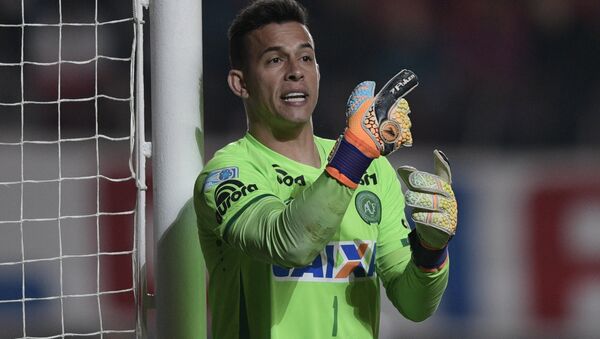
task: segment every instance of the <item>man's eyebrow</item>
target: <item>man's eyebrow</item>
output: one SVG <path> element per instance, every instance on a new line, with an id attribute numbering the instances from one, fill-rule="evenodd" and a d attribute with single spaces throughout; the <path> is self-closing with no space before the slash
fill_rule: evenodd
<path id="1" fill-rule="evenodd" d="M 259 55 L 262 56 L 269 52 L 274 51 L 279 52 L 277 51 L 281 51 L 285 48 L 282 46 L 271 46 L 262 51 L 263 52 Z M 307 42 L 302 44 L 296 49 L 303 49 L 307 48 L 313 50 L 315 50 L 314 49 L 311 43 Z"/>
<path id="2" fill-rule="evenodd" d="M 307 42 L 302 44 L 299 46 L 299 49 L 308 48 L 312 50 L 314 50 L 314 48 L 311 43 Z"/>

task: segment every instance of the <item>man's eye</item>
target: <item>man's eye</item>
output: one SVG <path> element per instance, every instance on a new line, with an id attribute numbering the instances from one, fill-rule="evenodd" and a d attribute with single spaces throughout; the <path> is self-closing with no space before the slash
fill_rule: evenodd
<path id="1" fill-rule="evenodd" d="M 313 60 L 311 56 L 304 56 L 300 59 L 305 62 L 309 62 Z"/>
<path id="2" fill-rule="evenodd" d="M 278 57 L 275 57 L 271 59 L 270 58 L 269 63 L 278 63 L 282 61 L 282 59 Z"/>

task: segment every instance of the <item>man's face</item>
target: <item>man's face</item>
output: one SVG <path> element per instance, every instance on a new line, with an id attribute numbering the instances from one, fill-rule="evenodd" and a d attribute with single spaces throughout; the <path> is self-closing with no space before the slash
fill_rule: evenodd
<path id="1" fill-rule="evenodd" d="M 246 68 L 243 72 L 247 92 L 246 107 L 251 119 L 256 119 L 272 128 L 297 126 L 309 122 L 318 99 L 319 75 L 318 66 L 316 62 L 313 39 L 305 26 L 296 22 L 289 22 L 281 24 L 272 23 L 250 32 L 246 38 Z"/>

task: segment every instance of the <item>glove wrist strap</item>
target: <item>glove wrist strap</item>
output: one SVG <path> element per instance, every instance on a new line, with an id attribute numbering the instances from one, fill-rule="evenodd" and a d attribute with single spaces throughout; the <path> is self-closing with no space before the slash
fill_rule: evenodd
<path id="1" fill-rule="evenodd" d="M 338 141 L 330 156 L 330 160 L 326 167 L 327 173 L 341 183 L 353 189 L 357 187 L 361 178 L 371 163 L 373 159 L 366 156 L 356 147 L 350 143 L 343 136 L 338 139 Z"/>
<path id="2" fill-rule="evenodd" d="M 412 252 L 412 257 L 415 264 L 424 272 L 436 272 L 443 268 L 447 262 L 448 254 L 447 246 L 439 250 L 429 249 L 422 244 L 416 231 L 417 230 L 412 230 L 409 234 L 409 241 Z"/>
<path id="3" fill-rule="evenodd" d="M 367 134 L 363 132 L 364 137 L 368 139 L 365 143 L 365 140 L 360 138 L 354 133 L 350 129 L 346 129 L 343 136 L 346 141 L 351 144 L 358 149 L 361 153 L 370 158 L 377 158 L 381 155 L 379 150 Z"/>

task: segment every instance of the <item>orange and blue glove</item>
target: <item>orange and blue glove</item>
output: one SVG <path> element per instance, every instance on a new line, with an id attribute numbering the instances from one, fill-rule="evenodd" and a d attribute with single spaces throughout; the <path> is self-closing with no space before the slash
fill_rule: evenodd
<path id="1" fill-rule="evenodd" d="M 329 158 L 329 162 L 326 167 L 327 173 L 341 183 L 353 189 L 357 187 L 360 179 L 370 164 L 372 160 L 382 155 L 387 155 L 402 147 L 412 147 L 411 123 L 409 118 L 410 110 L 408 103 L 403 97 L 418 85 L 418 78 L 412 71 L 402 70 L 397 74 L 374 96 L 375 82 L 371 81 L 362 82 L 354 89 L 347 102 L 346 114 L 347 126 L 343 134 L 338 140 Z"/>

